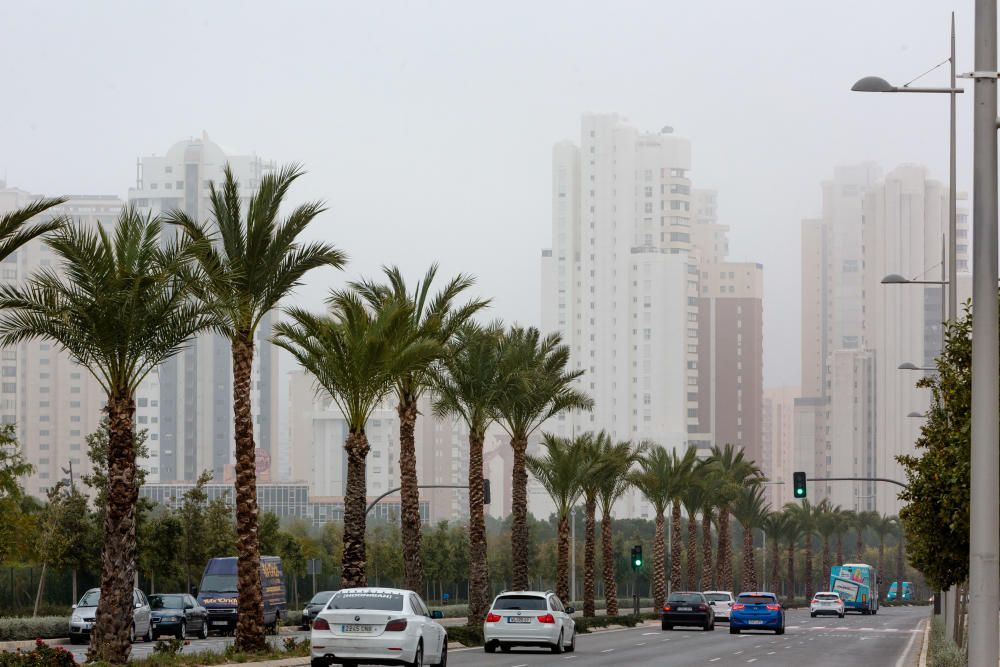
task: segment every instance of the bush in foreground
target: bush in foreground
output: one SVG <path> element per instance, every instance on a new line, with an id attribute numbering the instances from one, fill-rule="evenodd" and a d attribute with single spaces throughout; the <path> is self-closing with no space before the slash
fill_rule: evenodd
<path id="1" fill-rule="evenodd" d="M 69 617 L 50 616 L 37 618 L 25 617 L 0 618 L 0 641 L 12 641 L 31 640 L 40 638 L 45 639 L 59 638 L 68 636 L 69 622 Z"/>
<path id="2" fill-rule="evenodd" d="M 77 665 L 71 653 L 61 647 L 50 647 L 39 639 L 33 649 L 29 651 L 0 652 L 0 667 L 70 667 Z"/>

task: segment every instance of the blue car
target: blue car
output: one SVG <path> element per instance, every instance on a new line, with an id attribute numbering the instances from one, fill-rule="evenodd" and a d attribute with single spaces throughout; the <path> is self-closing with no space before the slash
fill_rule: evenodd
<path id="1" fill-rule="evenodd" d="M 779 635 L 785 634 L 785 611 L 775 594 L 766 592 L 745 592 L 740 594 L 731 609 L 730 618 L 730 634 L 740 634 L 741 630 L 772 630 Z"/>

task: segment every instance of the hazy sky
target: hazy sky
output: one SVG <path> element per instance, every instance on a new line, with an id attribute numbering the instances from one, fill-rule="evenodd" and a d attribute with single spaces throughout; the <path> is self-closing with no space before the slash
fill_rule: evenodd
<path id="1" fill-rule="evenodd" d="M 943 180 L 947 165 L 947 97 L 927 95 L 864 95 L 848 92 L 856 78 L 874 72 L 902 84 L 948 57 L 948 12 L 958 11 L 959 72 L 971 69 L 972 0 L 957 4 L 936 0 L 661 0 L 654 2 L 216 2 L 67 2 L 6 2 L 0 29 L 0 171 L 10 185 L 40 193 L 127 194 L 139 155 L 163 154 L 175 141 L 206 132 L 229 152 L 304 163 L 309 172 L 292 193 L 295 201 L 323 198 L 330 208 L 310 231 L 350 252 L 347 272 L 316 274 L 299 296 L 317 308 L 328 287 L 394 262 L 415 278 L 435 259 L 447 273 L 473 271 L 499 318 L 537 324 L 539 317 L 539 255 L 550 239 L 550 150 L 556 140 L 579 137 L 579 117 L 584 111 L 621 112 L 641 129 L 654 131 L 667 124 L 693 141 L 693 183 L 720 191 L 720 219 L 731 227 L 732 259 L 760 261 L 765 265 L 765 385 L 799 384 L 799 223 L 820 211 L 820 183 L 837 164 L 873 159 L 887 169 L 901 162 L 920 162 Z M 960 108 L 959 189 L 969 188 L 971 86 Z M 929 85 L 946 84 L 944 67 L 923 80 Z"/>

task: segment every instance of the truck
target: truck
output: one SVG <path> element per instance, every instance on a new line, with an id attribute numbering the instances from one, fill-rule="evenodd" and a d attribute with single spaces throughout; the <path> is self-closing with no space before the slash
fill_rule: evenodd
<path id="1" fill-rule="evenodd" d="M 912 590 L 912 582 L 904 581 L 902 584 L 902 593 L 898 599 L 903 602 L 912 601 L 913 597 Z M 894 601 L 897 600 L 897 592 L 898 582 L 893 581 L 890 585 L 885 598 L 890 601 Z"/>
<path id="2" fill-rule="evenodd" d="M 856 611 L 864 615 L 877 614 L 879 604 L 878 575 L 875 568 L 867 564 L 859 563 L 848 563 L 843 565 L 832 567 L 830 579 L 830 591 L 837 592 L 844 602 L 845 611 Z"/>
<path id="3" fill-rule="evenodd" d="M 234 634 L 238 616 L 238 559 L 234 557 L 211 558 L 206 567 L 197 591 L 198 603 L 207 609 L 210 632 L 221 634 Z M 276 632 L 281 619 L 287 612 L 287 597 L 280 557 L 262 556 L 260 560 L 260 578 L 264 611 L 264 622 L 269 631 Z"/>

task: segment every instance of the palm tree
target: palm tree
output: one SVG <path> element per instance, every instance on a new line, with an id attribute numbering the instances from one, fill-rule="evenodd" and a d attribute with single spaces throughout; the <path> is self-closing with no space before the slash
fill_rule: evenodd
<path id="1" fill-rule="evenodd" d="M 607 616 L 618 616 L 617 587 L 614 564 L 614 548 L 612 538 L 612 512 L 614 504 L 631 486 L 630 472 L 633 466 L 638 460 L 643 451 L 643 445 L 633 446 L 631 442 L 625 441 L 613 444 L 609 438 L 600 455 L 600 468 L 596 475 L 596 483 L 598 487 L 598 498 L 602 516 L 601 531 L 603 575 L 606 611 Z"/>
<path id="2" fill-rule="evenodd" d="M 798 528 L 801 536 L 804 540 L 805 549 L 804 554 L 804 567 L 805 595 L 807 599 L 814 593 L 813 568 L 813 536 L 816 530 L 817 510 L 807 499 L 800 503 L 787 503 L 785 507 Z"/>
<path id="3" fill-rule="evenodd" d="M 100 599 L 88 660 L 125 664 L 130 651 L 131 614 L 122 611 L 132 609 L 132 593 L 136 564 L 136 504 L 138 496 L 134 416 L 136 388 L 152 369 L 178 352 L 191 337 L 215 324 L 203 307 L 190 298 L 192 287 L 191 272 L 185 269 L 190 247 L 172 244 L 160 245 L 161 219 L 142 216 L 130 207 L 121 212 L 111 233 L 100 227 L 67 224 L 45 240 L 62 264 L 62 272 L 44 268 L 22 286 L 0 286 L 0 346 L 11 346 L 34 337 L 55 341 L 94 376 L 105 394 L 108 425 L 107 477 Z"/>
<path id="4" fill-rule="evenodd" d="M 788 517 L 784 512 L 772 511 L 766 515 L 761 523 L 761 527 L 770 542 L 771 549 L 769 582 L 772 589 L 776 591 L 779 587 L 780 546 L 785 537 L 785 533 L 788 527 Z M 783 588 L 782 593 L 786 593 Z"/>
<path id="5" fill-rule="evenodd" d="M 639 470 L 631 473 L 629 482 L 640 491 L 653 507 L 655 514 L 655 532 L 653 550 L 653 606 L 657 609 L 662 608 L 666 596 L 664 540 L 665 512 L 675 490 L 676 463 L 678 459 L 675 452 L 671 452 L 650 442 L 644 443 L 645 453 L 639 460 Z"/>
<path id="6" fill-rule="evenodd" d="M 589 432 L 579 436 L 581 445 L 580 465 L 591 471 L 589 477 L 582 481 L 582 494 L 584 502 L 585 514 L 583 616 L 593 618 L 596 614 L 595 604 L 596 514 L 599 487 L 596 480 L 604 463 L 600 453 L 610 445 L 610 438 L 604 430 L 596 434 Z"/>
<path id="7" fill-rule="evenodd" d="M 836 527 L 836 534 L 837 538 L 836 547 L 836 559 L 838 564 L 844 564 L 844 536 L 848 530 L 850 530 L 855 520 L 856 513 L 852 510 L 843 510 L 837 514 Z"/>
<path id="8" fill-rule="evenodd" d="M 686 566 L 685 589 L 694 590 L 698 588 L 697 569 L 697 516 L 701 512 L 706 494 L 705 488 L 699 483 L 700 469 L 700 464 L 695 464 L 688 479 L 688 484 L 683 496 L 682 501 L 687 517 Z"/>
<path id="9" fill-rule="evenodd" d="M 878 517 L 872 522 L 871 526 L 875 533 L 879 541 L 878 556 L 878 570 L 879 576 L 883 576 L 884 568 L 884 554 L 886 537 L 893 533 L 894 527 L 894 519 L 888 516 L 884 515 Z"/>
<path id="10" fill-rule="evenodd" d="M 542 423 L 566 410 L 589 409 L 593 403 L 587 395 L 572 386 L 584 370 L 569 370 L 570 351 L 568 346 L 563 344 L 560 334 L 554 333 L 543 338 L 535 327 L 524 328 L 515 326 L 504 334 L 502 361 L 504 384 L 511 389 L 503 393 L 499 403 L 497 421 L 508 434 L 513 453 L 511 502 L 512 512 L 512 584 L 514 589 L 525 590 L 528 586 L 527 479 L 525 459 L 529 437 Z"/>
<path id="11" fill-rule="evenodd" d="M 743 533 L 743 557 L 741 590 L 758 590 L 758 579 L 756 569 L 753 536 L 753 529 L 761 527 L 769 512 L 769 506 L 764 497 L 764 488 L 759 484 L 750 484 L 743 487 L 732 506 L 732 513 L 735 519 L 740 523 Z"/>
<path id="12" fill-rule="evenodd" d="M 800 523 L 797 516 L 788 510 L 790 503 L 785 506 L 783 511 L 786 521 L 784 532 L 787 547 L 786 554 L 786 576 L 788 584 L 788 595 L 793 598 L 796 596 L 795 575 L 795 550 L 799 540 L 805 532 L 804 528 Z"/>
<path id="13" fill-rule="evenodd" d="M 828 577 L 831 571 L 831 561 L 830 538 L 836 533 L 838 517 L 841 510 L 839 506 L 833 506 L 827 498 L 815 506 L 815 523 L 816 531 L 822 538 L 822 576 Z"/>
<path id="14" fill-rule="evenodd" d="M 581 440 L 563 438 L 550 434 L 544 434 L 542 444 L 546 455 L 542 457 L 526 456 L 526 468 L 544 487 L 555 504 L 558 524 L 557 563 L 556 578 L 556 592 L 561 600 L 569 601 L 569 540 L 570 536 L 569 519 L 571 509 L 579 499 L 582 492 L 581 481 L 589 474 L 589 470 L 581 466 L 581 449 L 584 445 Z"/>
<path id="15" fill-rule="evenodd" d="M 371 308 L 383 308 L 388 301 L 399 300 L 409 302 L 412 312 L 411 320 L 402 332 L 402 345 L 420 338 L 437 342 L 441 356 L 445 353 L 447 344 L 461 327 L 479 310 L 487 305 L 488 301 L 474 300 L 460 307 L 454 304 L 460 294 L 474 284 L 473 278 L 461 274 L 452 279 L 442 290 L 432 297 L 429 290 L 439 268 L 433 263 L 422 280 L 418 281 L 411 294 L 398 267 L 387 267 L 383 269 L 387 279 L 384 285 L 367 281 L 351 282 L 351 287 L 361 294 Z M 403 553 L 404 584 L 406 588 L 417 591 L 423 590 L 423 578 L 421 526 L 414 432 L 418 413 L 418 400 L 432 383 L 430 362 L 423 367 L 400 376 L 395 383 L 399 421 L 399 465 L 401 508 L 401 537 Z"/>
<path id="16" fill-rule="evenodd" d="M 695 447 L 689 447 L 680 458 L 674 451 L 671 457 L 671 467 L 670 484 L 668 496 L 672 504 L 671 539 L 671 559 L 670 590 L 680 590 L 682 586 L 681 579 L 681 555 L 682 551 L 681 526 L 681 509 L 687 491 L 693 480 L 693 471 L 697 462 L 697 453 Z"/>
<path id="17" fill-rule="evenodd" d="M 700 512 L 702 520 L 702 562 L 700 586 L 701 590 L 716 588 L 716 570 L 713 566 L 712 537 L 712 528 L 716 508 L 715 493 L 716 477 L 715 462 L 711 457 L 701 461 L 696 469 L 697 473 L 696 484 L 702 487 Z"/>
<path id="18" fill-rule="evenodd" d="M 395 301 L 376 311 L 369 309 L 355 291 L 333 291 L 328 299 L 330 314 L 314 314 L 296 307 L 285 310 L 289 320 L 275 325 L 275 343 L 290 352 L 315 381 L 318 388 L 326 392 L 344 416 L 348 430 L 344 447 L 347 457 L 346 491 L 344 501 L 344 519 L 341 588 L 366 586 L 366 458 L 370 448 L 365 429 L 369 416 L 392 389 L 399 376 L 421 366 L 439 354 L 437 343 L 423 339 L 412 340 L 405 346 L 400 344 L 400 331 L 405 330 L 412 315 L 410 304 L 403 301 Z"/>
<path id="19" fill-rule="evenodd" d="M 27 226 L 27 223 L 37 216 L 54 207 L 66 202 L 68 198 L 62 197 L 56 198 L 38 198 L 25 206 L 0 215 L 0 260 L 7 258 L 27 243 L 48 233 L 60 229 L 68 220 L 63 216 L 59 216 Z"/>
<path id="20" fill-rule="evenodd" d="M 485 328 L 470 322 L 460 329 L 450 345 L 450 351 L 440 363 L 440 372 L 435 376 L 434 391 L 437 398 L 433 409 L 438 416 L 458 415 L 469 429 L 469 524 L 468 528 L 469 600 L 468 625 L 479 627 L 489 610 L 488 588 L 489 584 L 484 511 L 483 464 L 483 450 L 486 430 L 494 422 L 496 405 L 504 389 L 500 372 L 500 340 L 503 330 L 498 323 Z"/>
<path id="21" fill-rule="evenodd" d="M 865 549 L 864 534 L 867 529 L 870 528 L 879 517 L 878 513 L 871 511 L 862 511 L 856 513 L 854 517 L 853 525 L 856 535 L 855 562 L 859 563 L 864 562 L 864 553 Z"/>
<path id="22" fill-rule="evenodd" d="M 732 505 L 745 487 L 764 480 L 761 471 L 752 461 L 746 460 L 744 450 L 727 443 L 724 447 L 713 446 L 710 458 L 713 462 L 712 471 L 714 485 L 713 492 L 718 512 L 717 516 L 718 534 L 718 586 L 725 590 L 733 590 L 733 582 L 730 514 Z"/>
<path id="23" fill-rule="evenodd" d="M 236 482 L 235 487 L 239 604 L 235 644 L 238 650 L 260 650 L 265 648 L 258 529 L 254 428 L 251 403 L 252 369 L 258 328 L 283 298 L 290 294 L 308 272 L 321 266 L 342 267 L 347 257 L 327 243 L 302 244 L 297 239 L 313 219 L 325 209 L 318 201 L 297 206 L 285 220 L 279 220 L 279 210 L 290 186 L 304 172 L 295 164 L 264 175 L 244 210 L 239 184 L 227 164 L 221 190 L 210 184 L 211 220 L 203 223 L 191 219 L 185 212 L 174 210 L 167 219 L 182 228 L 198 249 L 198 262 L 203 275 L 202 297 L 216 312 L 220 320 L 216 330 L 230 342 L 232 360 Z"/>

